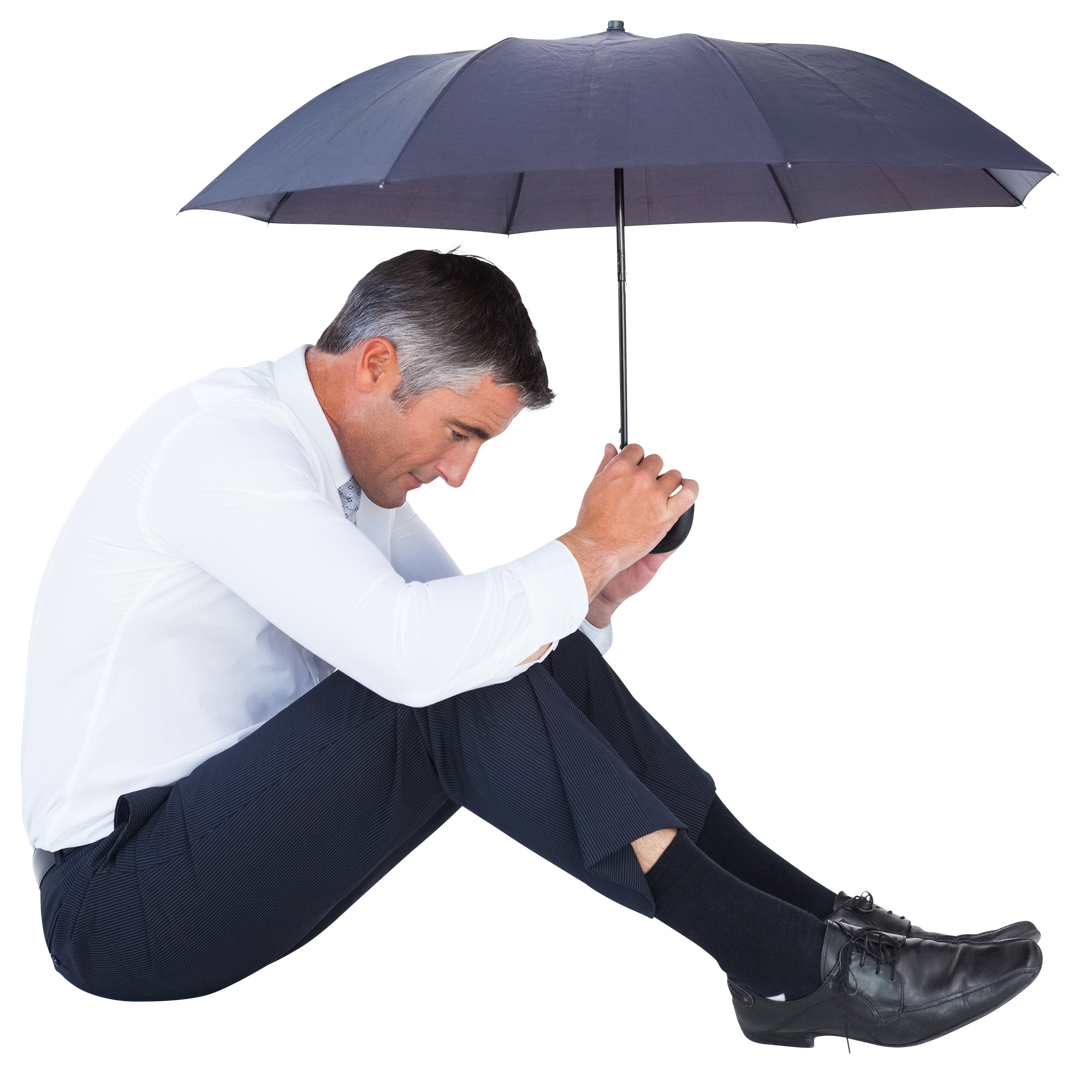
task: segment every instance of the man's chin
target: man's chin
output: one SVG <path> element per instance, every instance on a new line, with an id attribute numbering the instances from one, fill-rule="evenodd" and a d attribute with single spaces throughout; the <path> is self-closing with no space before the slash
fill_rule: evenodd
<path id="1" fill-rule="evenodd" d="M 377 497 L 373 496 L 366 497 L 377 506 L 384 509 L 393 509 L 398 508 L 404 505 L 406 500 L 407 491 L 398 491 L 392 494 L 381 494 Z"/>
<path id="2" fill-rule="evenodd" d="M 394 509 L 404 505 L 408 493 L 417 488 L 422 487 L 423 483 L 412 474 L 408 473 L 388 487 L 370 492 L 363 490 L 365 497 L 378 506 L 385 509 Z"/>

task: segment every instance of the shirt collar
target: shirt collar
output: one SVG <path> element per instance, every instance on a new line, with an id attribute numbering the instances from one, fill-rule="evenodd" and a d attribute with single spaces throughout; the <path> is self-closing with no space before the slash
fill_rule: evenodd
<path id="1" fill-rule="evenodd" d="M 274 365 L 275 381 L 279 397 L 296 415 L 312 438 L 324 459 L 335 486 L 340 490 L 352 477 L 333 432 L 316 396 L 308 375 L 305 358 L 307 344 L 278 360 Z M 362 494 L 355 518 L 355 526 L 371 541 L 387 560 L 391 560 L 391 542 L 396 510 L 380 508 Z"/>
<path id="2" fill-rule="evenodd" d="M 274 363 L 274 375 L 279 397 L 292 409 L 313 439 L 328 465 L 335 485 L 339 487 L 349 481 L 352 476 L 328 421 L 321 408 L 307 373 L 305 355 L 309 345 L 303 345 Z"/>

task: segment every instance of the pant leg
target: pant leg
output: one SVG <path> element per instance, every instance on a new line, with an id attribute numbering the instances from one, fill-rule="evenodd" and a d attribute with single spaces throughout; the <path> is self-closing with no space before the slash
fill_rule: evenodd
<path id="1" fill-rule="evenodd" d="M 691 838 L 696 841 L 715 798 L 715 783 L 672 736 L 636 699 L 585 634 L 576 632 L 563 640 L 545 663 L 559 686 L 596 727 L 638 779 L 679 817 Z"/>
<path id="2" fill-rule="evenodd" d="M 133 792 L 118 802 L 116 829 L 108 838 L 72 853 L 42 884 L 43 923 L 56 968 L 76 986 L 111 999 L 167 999 L 201 995 L 225 987 L 291 951 L 319 931 L 460 803 L 613 900 L 650 915 L 653 900 L 628 843 L 646 832 L 685 825 L 641 783 L 541 665 L 504 684 L 462 694 L 421 710 L 393 704 L 340 674 L 332 676 L 238 744 L 208 760 L 173 786 Z"/>
<path id="3" fill-rule="evenodd" d="M 431 757 L 450 798 L 612 900 L 651 917 L 653 898 L 629 843 L 661 828 L 685 828 L 685 823 L 637 778 L 593 723 L 573 703 L 542 664 L 509 682 L 456 696 L 429 708 L 413 710 L 426 738 Z"/>

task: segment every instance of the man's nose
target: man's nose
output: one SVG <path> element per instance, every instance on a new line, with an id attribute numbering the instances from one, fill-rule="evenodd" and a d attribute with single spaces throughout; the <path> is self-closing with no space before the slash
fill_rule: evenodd
<path id="1" fill-rule="evenodd" d="M 437 462 L 436 467 L 440 475 L 447 484 L 454 488 L 460 487 L 464 482 L 475 460 L 478 448 L 474 448 L 470 444 L 468 449 L 457 452 L 450 456 L 444 457 Z"/>

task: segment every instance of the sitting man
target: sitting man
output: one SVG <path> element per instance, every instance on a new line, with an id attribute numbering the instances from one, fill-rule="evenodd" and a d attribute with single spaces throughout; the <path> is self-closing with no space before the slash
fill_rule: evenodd
<path id="1" fill-rule="evenodd" d="M 381 264 L 360 281 L 315 347 L 301 347 L 278 361 L 221 370 L 159 400 L 119 441 L 90 480 L 62 532 L 42 583 L 31 640 L 23 764 L 25 816 L 40 885 L 43 928 L 56 969 L 75 986 L 105 998 L 157 1000 L 197 996 L 223 988 L 307 943 L 463 806 L 614 901 L 662 921 L 711 953 L 726 973 L 741 1029 L 756 1042 L 809 1046 L 823 1033 L 897 1046 L 930 1039 L 988 1013 L 1031 983 L 1042 962 L 1030 922 L 969 937 L 933 935 L 872 904 L 825 888 L 755 840 L 717 798 L 713 781 L 629 693 L 604 660 L 613 610 L 651 581 L 663 558 L 648 553 L 697 496 L 697 485 L 635 445 L 607 449 L 571 530 L 518 560 L 464 577 L 406 501 L 407 493 L 437 478 L 461 486 L 483 442 L 504 432 L 522 408 L 545 407 L 553 398 L 531 321 L 512 282 L 483 259 L 416 250 Z"/>

